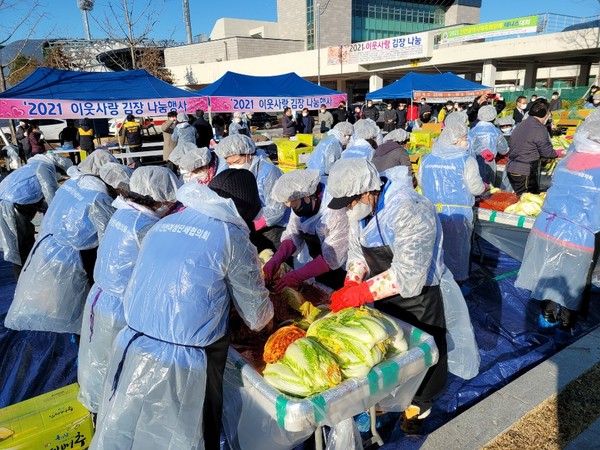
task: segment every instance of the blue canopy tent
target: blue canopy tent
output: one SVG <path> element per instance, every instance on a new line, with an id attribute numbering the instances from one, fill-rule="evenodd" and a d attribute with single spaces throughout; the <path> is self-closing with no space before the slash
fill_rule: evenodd
<path id="1" fill-rule="evenodd" d="M 146 70 L 137 70 L 118 72 L 90 72 L 61 70 L 44 67 L 40 67 L 18 84 L 0 94 L 0 118 L 12 119 L 25 118 L 33 119 L 50 118 L 100 118 L 121 117 L 128 114 L 153 116 L 165 114 L 170 111 L 193 112 L 198 109 L 206 109 L 208 100 L 197 93 L 184 90 L 171 85 L 153 76 Z"/>
<path id="2" fill-rule="evenodd" d="M 318 109 L 321 104 L 325 104 L 329 108 L 338 107 L 340 101 L 346 101 L 346 94 L 320 86 L 304 79 L 294 73 L 271 76 L 252 76 L 228 71 L 220 78 L 210 85 L 196 92 L 200 96 L 209 98 L 211 112 L 256 111 L 280 111 L 287 107 L 297 110 L 305 108 Z"/>
<path id="3" fill-rule="evenodd" d="M 366 99 L 391 99 L 408 98 L 415 100 L 425 97 L 428 102 L 437 103 L 441 103 L 449 100 L 456 101 L 460 101 L 468 98 L 472 99 L 481 95 L 492 92 L 492 88 L 464 79 L 450 72 L 432 75 L 410 72 L 402 78 L 381 89 L 371 92 L 366 95 Z"/>

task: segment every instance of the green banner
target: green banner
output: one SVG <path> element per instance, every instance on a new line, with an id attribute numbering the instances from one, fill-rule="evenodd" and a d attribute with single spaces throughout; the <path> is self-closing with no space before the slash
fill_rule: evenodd
<path id="1" fill-rule="evenodd" d="M 518 34 L 533 33 L 537 31 L 538 25 L 538 15 L 510 19 L 473 25 L 462 26 L 442 31 L 439 35 L 439 44 L 449 44 L 492 37 Z"/>

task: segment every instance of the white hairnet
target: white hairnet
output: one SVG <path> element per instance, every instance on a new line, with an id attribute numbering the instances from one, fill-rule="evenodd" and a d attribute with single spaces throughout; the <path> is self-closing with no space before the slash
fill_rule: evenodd
<path id="1" fill-rule="evenodd" d="M 484 105 L 478 110 L 478 114 L 477 116 L 480 121 L 492 122 L 496 119 L 497 113 L 496 108 L 490 105 Z"/>
<path id="2" fill-rule="evenodd" d="M 228 157 L 238 155 L 253 154 L 257 151 L 255 145 L 251 138 L 242 134 L 234 134 L 224 138 L 215 146 L 215 151 L 218 156 L 224 159 Z"/>
<path id="3" fill-rule="evenodd" d="M 90 154 L 87 158 L 80 163 L 77 167 L 80 172 L 97 176 L 100 174 L 100 169 L 104 164 L 111 163 L 118 163 L 117 159 L 111 154 L 106 151 L 97 149 Z"/>
<path id="4" fill-rule="evenodd" d="M 462 123 L 466 124 L 468 120 L 468 118 L 467 114 L 463 111 L 456 111 L 447 115 L 444 120 L 444 123 L 447 127 L 449 124 L 456 123 Z"/>
<path id="5" fill-rule="evenodd" d="M 376 190 L 380 190 L 381 182 L 379 173 L 373 164 L 365 159 L 361 158 L 350 158 L 348 159 L 341 159 L 334 164 L 330 172 L 327 187 L 329 194 L 334 198 L 347 197 L 359 195 L 368 192 Z"/>
<path id="6" fill-rule="evenodd" d="M 438 139 L 441 143 L 452 145 L 456 144 L 460 138 L 468 134 L 468 128 L 466 124 L 462 123 L 451 123 L 446 125 Z"/>
<path id="7" fill-rule="evenodd" d="M 513 116 L 504 116 L 506 117 L 501 117 L 497 118 L 497 125 L 499 126 L 514 125 L 515 123 Z"/>
<path id="8" fill-rule="evenodd" d="M 114 188 L 129 190 L 129 185 L 133 170 L 124 165 L 119 163 L 110 162 L 105 164 L 100 168 L 99 173 L 100 178 L 107 184 Z"/>
<path id="9" fill-rule="evenodd" d="M 189 119 L 188 115 L 184 113 L 181 113 L 177 114 L 177 121 L 180 122 L 187 122 Z"/>
<path id="10" fill-rule="evenodd" d="M 192 171 L 199 168 L 203 167 L 209 164 L 211 160 L 212 155 L 209 149 L 205 147 L 201 148 L 197 148 L 186 153 L 179 159 L 178 166 L 182 169 L 188 171 Z"/>
<path id="11" fill-rule="evenodd" d="M 271 193 L 272 198 L 277 201 L 282 203 L 292 201 L 313 195 L 316 191 L 320 181 L 320 174 L 318 170 L 305 169 L 307 170 L 294 170 L 283 174 L 276 182 Z"/>
<path id="12" fill-rule="evenodd" d="M 169 156 L 169 161 L 173 162 L 174 164 L 179 166 L 181 158 L 186 154 L 195 151 L 199 148 L 193 142 L 187 141 L 179 141 Z"/>
<path id="13" fill-rule="evenodd" d="M 409 140 L 410 138 L 410 133 L 402 129 L 395 129 L 384 136 L 383 141 L 384 142 L 392 141 L 399 142 L 404 142 Z"/>
<path id="14" fill-rule="evenodd" d="M 350 123 L 346 121 L 342 122 L 340 122 L 336 124 L 333 128 L 334 130 L 338 130 L 339 131 L 345 135 L 350 136 L 354 133 L 354 126 Z"/>
<path id="15" fill-rule="evenodd" d="M 153 166 L 144 166 L 135 170 L 130 181 L 130 190 L 138 194 L 152 197 L 155 201 L 164 202 L 171 202 L 176 200 L 176 190 L 180 187 L 181 183 L 173 172 L 169 169 L 165 167 Z"/>
<path id="16" fill-rule="evenodd" d="M 367 140 L 376 138 L 380 130 L 376 123 L 370 119 L 359 119 L 354 125 L 354 135 L 355 139 L 363 139 Z"/>

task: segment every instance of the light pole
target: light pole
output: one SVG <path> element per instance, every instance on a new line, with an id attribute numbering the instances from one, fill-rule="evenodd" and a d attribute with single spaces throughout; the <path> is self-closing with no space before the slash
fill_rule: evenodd
<path id="1" fill-rule="evenodd" d="M 317 28 L 317 43 L 318 69 L 317 67 L 318 73 L 318 77 L 317 79 L 319 87 L 321 85 L 320 76 L 320 68 L 321 64 L 320 51 L 321 46 L 320 43 L 320 18 L 321 14 L 320 3 L 319 1 L 316 6 L 317 6 L 317 17 L 316 15 L 317 22 L 316 20 Z"/>
<path id="2" fill-rule="evenodd" d="M 87 40 L 91 40 L 91 35 L 90 33 L 87 12 L 92 10 L 94 6 L 94 0 L 78 0 L 78 7 L 82 12 L 84 28 Z"/>

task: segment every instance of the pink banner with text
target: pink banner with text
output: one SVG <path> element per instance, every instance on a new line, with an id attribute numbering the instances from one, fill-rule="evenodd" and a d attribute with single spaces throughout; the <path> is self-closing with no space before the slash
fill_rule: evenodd
<path id="1" fill-rule="evenodd" d="M 218 113 L 239 111 L 256 112 L 277 112 L 282 111 L 289 106 L 294 111 L 299 111 L 305 108 L 312 110 L 318 109 L 321 104 L 325 104 L 328 109 L 338 107 L 341 101 L 347 102 L 347 94 L 334 94 L 332 95 L 301 97 L 210 97 L 210 108 L 212 113 Z"/>
<path id="2" fill-rule="evenodd" d="M 204 97 L 189 97 L 187 98 L 152 99 L 125 101 L 83 101 L 28 99 L 16 99 L 0 100 L 0 118 L 11 119 L 25 118 L 30 119 L 55 118 L 99 118 L 122 117 L 131 114 L 138 116 L 154 116 L 165 115 L 171 111 L 194 113 L 198 109 L 208 110 L 208 99 Z"/>

